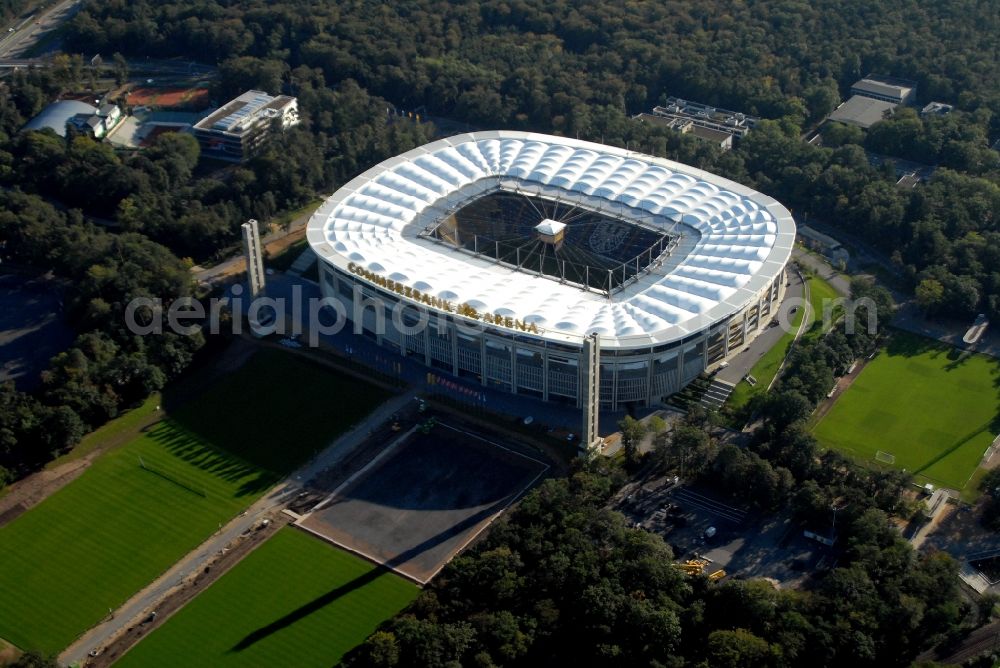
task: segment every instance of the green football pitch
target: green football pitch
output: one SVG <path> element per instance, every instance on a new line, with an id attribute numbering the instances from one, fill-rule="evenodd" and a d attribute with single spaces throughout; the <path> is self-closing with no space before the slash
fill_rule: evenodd
<path id="1" fill-rule="evenodd" d="M 1000 364 L 996 359 L 982 355 L 971 355 L 932 340 L 901 332 L 895 332 L 887 348 L 865 367 L 852 385 L 814 427 L 814 434 L 822 445 L 840 450 L 864 460 L 874 460 L 879 450 L 894 456 L 893 465 L 937 484 L 961 490 L 977 468 L 984 453 L 1000 429 Z"/>
<path id="2" fill-rule="evenodd" d="M 337 664 L 346 652 L 363 641 L 384 620 L 399 612 L 417 596 L 419 588 L 402 578 L 297 530 L 286 526 L 126 654 L 115 666 L 148 668 L 186 666 L 286 666 L 326 668 Z"/>
<path id="3" fill-rule="evenodd" d="M 292 469 L 385 399 L 383 392 L 274 351 L 257 353 L 244 367 L 221 380 L 126 445 L 103 455 L 82 476 L 0 530 L 0 635 L 20 647 L 54 653 L 62 649 L 208 537 Z"/>

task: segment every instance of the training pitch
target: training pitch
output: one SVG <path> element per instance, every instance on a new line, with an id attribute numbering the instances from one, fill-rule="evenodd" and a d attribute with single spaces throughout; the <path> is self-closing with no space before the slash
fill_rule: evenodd
<path id="1" fill-rule="evenodd" d="M 439 423 L 427 435 L 417 431 L 397 438 L 382 455 L 337 490 L 299 523 L 303 528 L 420 583 L 425 583 L 499 514 L 537 481 L 548 468 L 546 464 L 471 433 Z"/>
<path id="2" fill-rule="evenodd" d="M 814 434 L 822 445 L 840 450 L 865 460 L 874 460 L 878 450 L 894 455 L 894 467 L 907 470 L 936 484 L 959 490 L 966 485 L 1000 428 L 1000 363 L 991 357 L 963 352 L 932 340 L 897 331 L 888 346 L 866 365 L 856 380 L 814 427 Z"/>
<path id="3" fill-rule="evenodd" d="M 223 379 L 124 446 L 99 458 L 83 475 L 0 530 L 0 636 L 22 648 L 57 653 L 216 531 L 288 472 L 385 399 L 383 392 L 277 352 L 257 353 L 244 367 Z"/>
<path id="4" fill-rule="evenodd" d="M 285 527 L 127 653 L 115 666 L 169 667 L 180 666 L 287 666 L 323 668 L 337 664 L 345 652 L 364 641 L 382 621 L 396 614 L 415 598 L 419 590 L 412 583 L 296 529 Z"/>

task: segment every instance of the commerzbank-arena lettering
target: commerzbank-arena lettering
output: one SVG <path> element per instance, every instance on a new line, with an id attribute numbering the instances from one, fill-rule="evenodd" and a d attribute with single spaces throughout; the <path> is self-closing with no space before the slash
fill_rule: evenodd
<path id="1" fill-rule="evenodd" d="M 497 313 L 481 313 L 475 308 L 466 303 L 454 304 L 449 300 L 443 299 L 420 291 L 362 267 L 351 261 L 347 266 L 350 272 L 365 279 L 374 284 L 419 303 L 447 312 L 452 313 L 474 320 L 478 320 L 484 323 L 535 334 L 540 332 L 539 328 L 533 323 L 526 323 L 521 320 Z"/>

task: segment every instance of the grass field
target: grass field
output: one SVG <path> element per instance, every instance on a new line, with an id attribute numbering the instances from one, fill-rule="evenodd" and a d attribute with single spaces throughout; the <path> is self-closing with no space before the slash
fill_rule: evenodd
<path id="1" fill-rule="evenodd" d="M 924 477 L 937 484 L 961 490 L 975 471 L 985 451 L 1000 428 L 1000 362 L 984 355 L 968 355 L 932 340 L 896 331 L 888 347 L 863 369 L 853 384 L 813 428 L 821 444 L 870 461 L 880 449 L 895 456 L 894 466 Z"/>
<path id="2" fill-rule="evenodd" d="M 812 276 L 807 279 L 810 289 L 811 323 L 808 330 L 802 335 L 807 339 L 817 338 L 830 329 L 829 324 L 825 328 L 823 323 L 824 309 L 827 302 L 841 297 L 830 283 L 817 276 Z M 835 321 L 840 313 L 840 308 L 832 309 L 831 317 Z"/>
<path id="3" fill-rule="evenodd" d="M 804 316 L 804 309 L 800 308 L 792 317 L 792 329 L 784 334 L 775 344 L 751 369 L 749 373 L 758 381 L 754 387 L 742 381 L 737 384 L 727 401 L 727 406 L 734 410 L 743 407 L 754 395 L 766 392 L 768 387 L 788 353 Z M 821 278 L 814 276 L 806 279 L 810 287 L 810 304 L 813 312 L 811 328 L 802 335 L 808 337 L 820 336 L 821 330 L 821 323 L 824 299 L 835 299 L 838 295 L 831 285 Z"/>
<path id="4" fill-rule="evenodd" d="M 0 636 L 23 648 L 55 653 L 195 547 L 288 472 L 384 399 L 382 392 L 273 350 L 256 354 L 244 367 L 213 385 L 203 396 L 188 402 L 133 441 L 99 458 L 82 476 L 0 531 Z"/>
<path id="5" fill-rule="evenodd" d="M 115 666 L 147 668 L 185 666 L 287 666 L 324 668 L 337 664 L 344 653 L 362 642 L 381 622 L 399 612 L 419 594 L 416 586 L 401 578 L 293 528 L 284 528 L 125 655 Z"/>

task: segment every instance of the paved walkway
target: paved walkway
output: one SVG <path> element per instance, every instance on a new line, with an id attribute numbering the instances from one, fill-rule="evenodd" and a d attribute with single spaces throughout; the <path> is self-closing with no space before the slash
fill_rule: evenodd
<path id="1" fill-rule="evenodd" d="M 818 315 L 812 313 L 811 296 L 809 281 L 804 280 L 800 272 L 796 268 L 795 273 L 798 277 L 803 288 L 802 307 L 804 310 L 802 320 L 794 336 L 792 343 L 774 375 L 771 379 L 766 390 L 770 391 L 782 374 L 789 358 L 799 341 L 806 331 L 811 327 L 813 320 Z"/>
<path id="2" fill-rule="evenodd" d="M 1000 329 L 993 325 L 987 328 L 979 341 L 971 346 L 964 343 L 962 339 L 968 329 L 973 324 L 972 320 L 963 321 L 950 319 L 927 319 L 914 299 L 903 304 L 893 318 L 892 325 L 901 329 L 940 341 L 964 350 L 978 352 L 1000 359 Z"/>
<path id="3" fill-rule="evenodd" d="M 849 297 L 851 293 L 850 278 L 836 270 L 823 258 L 796 246 L 793 251 L 793 259 L 829 283 L 841 296 Z"/>
<path id="4" fill-rule="evenodd" d="M 165 596 L 188 577 L 202 570 L 215 555 L 246 531 L 253 528 L 263 517 L 282 507 L 296 496 L 303 485 L 323 471 L 336 465 L 353 452 L 369 435 L 371 429 L 380 424 L 413 400 L 414 393 L 408 393 L 391 398 L 347 432 L 340 436 L 316 457 L 276 485 L 244 512 L 224 526 L 196 549 L 188 554 L 157 579 L 134 595 L 109 618 L 89 630 L 60 654 L 59 660 L 64 666 L 84 661 L 92 649 L 106 646 L 114 636 L 148 616 Z"/>
<path id="5" fill-rule="evenodd" d="M 103 647 L 117 634 L 127 628 L 133 626 L 155 609 L 156 605 L 165 595 L 191 575 L 202 570 L 212 557 L 237 538 L 245 531 L 254 527 L 262 517 L 280 507 L 295 494 L 296 488 L 284 482 L 273 488 L 262 498 L 248 508 L 246 512 L 229 522 L 196 549 L 176 563 L 162 575 L 132 597 L 108 618 L 86 632 L 59 655 L 58 659 L 61 664 L 68 665 L 83 661 L 92 649 Z"/>
<path id="6" fill-rule="evenodd" d="M 785 328 L 781 326 L 767 327 L 741 352 L 729 360 L 729 364 L 724 368 L 717 371 L 716 378 L 737 386 L 757 362 L 772 349 L 785 334 Z M 788 278 L 790 285 L 786 289 L 785 297 L 778 309 L 779 323 L 788 323 L 792 321 L 792 317 L 789 312 L 792 307 L 800 307 L 808 301 L 804 285 L 799 274 L 794 271 L 788 271 Z"/>

